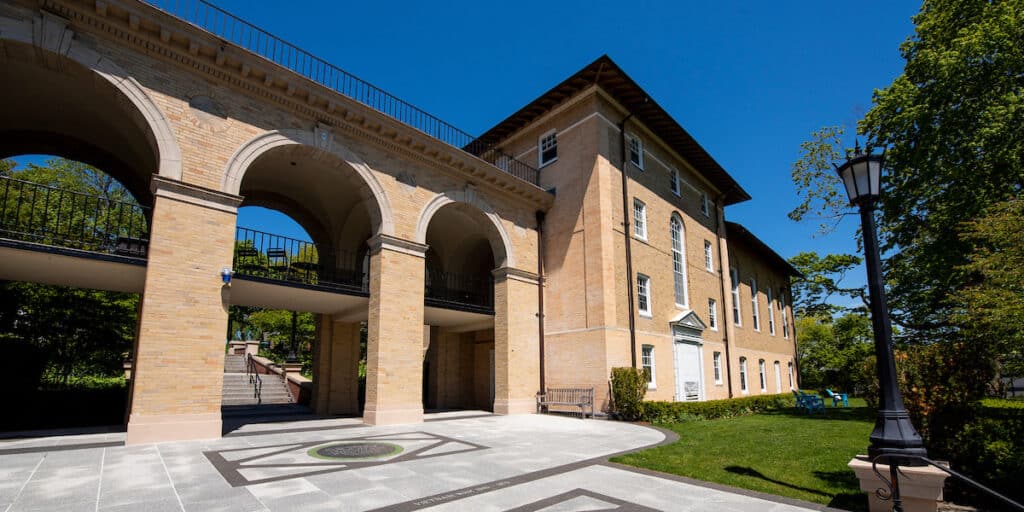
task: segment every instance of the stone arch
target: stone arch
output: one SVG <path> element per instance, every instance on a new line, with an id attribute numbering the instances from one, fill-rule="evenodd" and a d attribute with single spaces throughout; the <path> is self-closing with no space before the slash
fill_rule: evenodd
<path id="1" fill-rule="evenodd" d="M 20 43 L 34 48 L 38 59 L 46 64 L 59 69 L 69 60 L 91 71 L 115 88 L 135 110 L 150 131 L 151 142 L 155 147 L 158 163 L 157 174 L 180 181 L 182 174 L 181 151 L 168 119 L 141 85 L 116 63 L 81 43 L 69 26 L 69 21 L 46 11 L 40 11 L 37 16 L 27 19 L 15 19 L 0 15 L 0 41 Z"/>
<path id="2" fill-rule="evenodd" d="M 462 190 L 451 190 L 443 192 L 437 195 L 426 204 L 420 214 L 417 224 L 414 241 L 421 244 L 426 244 L 427 232 L 432 218 L 443 207 L 453 203 L 461 203 L 473 206 L 491 221 L 493 230 L 485 229 L 498 268 L 507 267 L 515 267 L 515 263 L 513 247 L 511 240 L 503 225 L 501 218 L 489 203 L 476 192 L 475 188 L 470 185 Z"/>
<path id="3" fill-rule="evenodd" d="M 238 148 L 229 160 L 224 172 L 222 180 L 221 191 L 229 194 L 238 195 L 246 172 L 258 157 L 276 148 L 291 145 L 303 145 L 323 150 L 339 158 L 352 168 L 367 186 L 375 201 L 376 208 L 369 208 L 372 222 L 376 228 L 375 234 L 394 235 L 394 228 L 392 208 L 384 189 L 374 174 L 373 169 L 360 157 L 346 147 L 337 143 L 327 128 L 319 127 L 314 130 L 287 129 L 270 131 L 255 137 Z"/>

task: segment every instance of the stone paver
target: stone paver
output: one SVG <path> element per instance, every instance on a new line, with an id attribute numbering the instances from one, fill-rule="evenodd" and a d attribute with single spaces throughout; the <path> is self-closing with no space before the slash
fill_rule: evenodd
<path id="1" fill-rule="evenodd" d="M 409 510 L 635 510 L 798 511 L 822 507 L 713 488 L 670 477 L 626 469 L 606 462 L 610 455 L 662 443 L 666 435 L 655 429 L 623 423 L 537 415 L 495 416 L 478 413 L 432 415 L 422 424 L 367 427 L 357 419 L 333 419 L 243 426 L 223 439 L 124 447 L 122 434 L 101 434 L 0 442 L 0 512 L 38 511 L 214 511 Z M 323 459 L 308 454 L 332 443 L 376 442 L 399 446 L 401 450 L 355 459 Z"/>

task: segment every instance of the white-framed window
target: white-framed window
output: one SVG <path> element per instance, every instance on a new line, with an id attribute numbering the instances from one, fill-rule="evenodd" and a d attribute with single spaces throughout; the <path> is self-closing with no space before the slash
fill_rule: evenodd
<path id="1" fill-rule="evenodd" d="M 708 240 L 704 240 L 704 254 L 705 268 L 709 271 L 714 273 L 713 248 L 712 243 Z"/>
<path id="2" fill-rule="evenodd" d="M 539 138 L 538 145 L 538 162 L 540 168 L 557 160 L 557 134 L 555 129 L 544 134 Z"/>
<path id="3" fill-rule="evenodd" d="M 701 211 L 706 217 L 710 217 L 710 201 L 708 196 L 706 192 L 701 192 L 700 196 L 701 204 Z"/>
<path id="4" fill-rule="evenodd" d="M 713 366 L 714 380 L 717 385 L 722 385 L 722 371 L 721 356 L 721 352 L 713 352 Z"/>
<path id="5" fill-rule="evenodd" d="M 669 169 L 670 189 L 677 197 L 681 195 L 680 179 L 680 175 L 678 170 L 674 168 Z"/>
<path id="6" fill-rule="evenodd" d="M 687 284 L 684 236 L 683 224 L 679 217 L 673 214 L 670 220 L 670 231 L 672 247 L 674 285 L 675 303 L 682 307 L 686 307 L 688 303 Z"/>
<path id="7" fill-rule="evenodd" d="M 646 221 L 646 204 L 638 199 L 634 198 L 633 206 L 634 222 L 634 233 L 637 239 L 647 240 Z"/>
<path id="8" fill-rule="evenodd" d="M 795 389 L 794 382 L 794 366 L 792 362 L 788 362 L 788 368 L 789 386 L 791 390 Z"/>
<path id="9" fill-rule="evenodd" d="M 717 331 L 718 329 L 717 303 L 715 299 L 708 299 L 708 310 L 709 326 L 712 330 Z"/>
<path id="10" fill-rule="evenodd" d="M 733 320 L 735 325 L 742 325 L 741 320 L 740 295 L 739 287 L 740 285 L 738 271 L 735 267 L 730 267 L 731 290 L 732 306 Z"/>
<path id="11" fill-rule="evenodd" d="M 627 138 L 630 162 L 637 166 L 640 170 L 644 170 L 643 142 L 636 135 L 629 135 Z"/>
<path id="12" fill-rule="evenodd" d="M 755 330 L 760 331 L 760 324 L 758 300 L 757 301 L 758 290 L 756 280 L 757 279 L 751 278 L 749 282 L 750 283 L 751 295 L 752 319 L 752 325 Z"/>
<path id="13" fill-rule="evenodd" d="M 759 368 L 760 388 L 762 393 L 767 392 L 767 384 L 766 367 L 765 360 L 761 359 L 759 361 Z"/>
<path id="14" fill-rule="evenodd" d="M 775 361 L 773 366 L 775 378 L 776 383 L 777 393 L 782 393 L 781 367 L 781 366 L 779 361 Z"/>
<path id="15" fill-rule="evenodd" d="M 651 317 L 650 280 L 648 276 L 641 274 L 637 274 L 637 303 L 639 312 L 642 316 Z"/>
<path id="16" fill-rule="evenodd" d="M 648 371 L 649 380 L 648 385 L 648 389 L 656 389 L 656 372 L 654 352 L 654 347 L 651 345 L 642 345 L 642 354 L 641 361 L 643 369 Z"/>
<path id="17" fill-rule="evenodd" d="M 767 300 L 767 308 L 769 332 L 772 336 L 776 335 L 776 328 L 774 314 L 773 291 L 772 287 L 770 286 L 766 288 Z"/>
<path id="18" fill-rule="evenodd" d="M 778 299 L 781 318 L 783 335 L 784 338 L 788 338 L 789 332 L 789 326 L 787 312 L 784 299 L 784 290 L 780 289 Z"/>
<path id="19" fill-rule="evenodd" d="M 740 377 L 741 393 L 748 393 L 747 366 L 747 360 L 744 356 L 739 359 L 740 365 Z"/>

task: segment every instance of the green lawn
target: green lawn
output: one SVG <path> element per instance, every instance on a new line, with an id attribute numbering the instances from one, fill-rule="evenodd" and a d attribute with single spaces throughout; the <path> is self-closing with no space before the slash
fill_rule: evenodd
<path id="1" fill-rule="evenodd" d="M 828 408 L 826 416 L 808 416 L 792 410 L 776 411 L 735 418 L 660 425 L 679 433 L 680 439 L 673 444 L 613 458 L 615 462 L 832 506 L 848 510 L 866 510 L 866 494 L 861 492 L 853 472 L 846 465 L 854 455 L 865 453 L 875 416 L 874 411 L 867 408 L 863 400 L 851 399 L 850 408 Z"/>

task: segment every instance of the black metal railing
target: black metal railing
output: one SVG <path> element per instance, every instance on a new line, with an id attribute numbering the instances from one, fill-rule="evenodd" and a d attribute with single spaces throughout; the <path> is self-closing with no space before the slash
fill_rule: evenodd
<path id="1" fill-rule="evenodd" d="M 425 303 L 428 305 L 488 313 L 493 313 L 494 307 L 494 282 L 492 276 L 470 275 L 432 271 L 428 270 L 425 275 Z"/>
<path id="2" fill-rule="evenodd" d="M 255 361 L 251 353 L 246 353 L 246 374 L 250 383 L 253 387 L 253 398 L 256 400 L 257 404 L 261 404 L 262 400 L 261 396 L 262 386 L 262 380 L 257 368 Z"/>
<path id="3" fill-rule="evenodd" d="M 0 176 L 0 237 L 30 243 L 141 258 L 146 258 L 149 241 L 149 229 L 147 219 L 150 209 L 133 203 L 26 181 L 8 176 Z"/>
<path id="4" fill-rule="evenodd" d="M 237 276 L 262 280 L 279 281 L 324 287 L 346 292 L 367 293 L 365 276 L 362 263 L 354 252 L 342 251 L 322 257 L 314 243 L 237 226 L 234 254 L 233 270 Z"/>
<path id="5" fill-rule="evenodd" d="M 926 465 L 934 467 L 953 477 L 958 481 L 966 484 L 981 492 L 985 495 L 1000 502 L 1010 510 L 1024 512 L 1024 505 L 1013 500 L 975 481 L 964 475 L 925 457 L 909 455 L 895 455 L 883 454 L 875 457 L 872 461 L 872 468 L 884 487 L 876 490 L 875 494 L 879 499 L 892 502 L 892 511 L 897 512 L 903 512 L 903 506 L 899 483 L 899 466 L 919 465 Z M 877 464 L 889 464 L 889 474 L 887 478 L 878 468 Z"/>
<path id="6" fill-rule="evenodd" d="M 507 173 L 534 184 L 539 184 L 539 171 L 469 134 L 409 103 L 335 66 L 204 0 L 144 0 L 148 3 L 161 10 L 242 48 L 418 130 L 431 137 L 485 160 Z"/>

